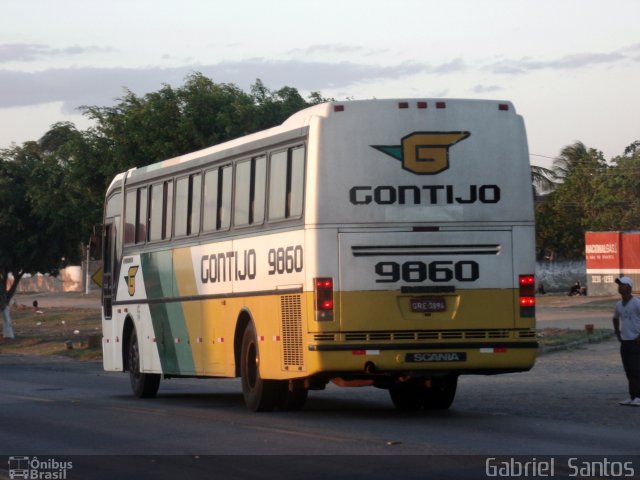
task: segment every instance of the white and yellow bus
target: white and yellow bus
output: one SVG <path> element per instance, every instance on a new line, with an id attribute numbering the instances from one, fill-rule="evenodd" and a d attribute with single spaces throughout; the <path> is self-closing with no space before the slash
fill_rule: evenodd
<path id="1" fill-rule="evenodd" d="M 342 386 L 370 385 L 387 389 L 396 408 L 448 408 L 453 401 L 459 374 L 492 374 L 530 370 L 536 358 L 534 279 L 534 219 L 530 170 L 524 124 L 510 102 L 414 99 L 332 102 L 314 106 L 291 116 L 281 126 L 115 176 L 106 194 L 104 226 L 103 345 L 105 371 L 129 371 L 133 393 L 140 398 L 156 395 L 161 377 L 240 377 L 246 405 L 252 410 L 297 409 L 303 406 L 309 390 L 322 389 L 331 381 Z"/>

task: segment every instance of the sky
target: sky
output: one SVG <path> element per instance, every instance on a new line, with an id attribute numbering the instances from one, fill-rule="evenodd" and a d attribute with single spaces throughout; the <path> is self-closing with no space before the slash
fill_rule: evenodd
<path id="1" fill-rule="evenodd" d="M 603 152 L 607 160 L 622 154 L 627 146 L 640 138 L 640 0 L 112 0 L 111 0 L 3 0 L 0 24 L 0 149 L 39 138 L 56 122 L 71 121 L 81 130 L 91 126 L 78 107 L 115 105 L 127 88 L 139 96 L 159 90 L 164 83 L 178 88 L 191 72 L 201 72 L 217 83 L 233 83 L 247 92 L 258 77 L 271 91 L 286 86 L 294 87 L 305 97 L 314 91 L 335 99 L 406 98 L 480 98 L 512 101 L 525 120 L 532 164 L 548 166 L 564 147 L 578 141 Z"/>

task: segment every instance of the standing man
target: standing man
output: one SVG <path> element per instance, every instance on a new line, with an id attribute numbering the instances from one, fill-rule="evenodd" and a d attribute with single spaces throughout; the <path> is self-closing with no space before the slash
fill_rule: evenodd
<path id="1" fill-rule="evenodd" d="M 621 300 L 616 305 L 613 317 L 613 325 L 615 333 L 621 345 L 620 350 L 623 365 L 628 381 L 630 398 L 620 402 L 620 405 L 640 406 L 640 299 L 632 296 L 633 282 L 629 277 L 623 276 L 614 280 L 618 285 L 618 292 L 621 296 Z"/>

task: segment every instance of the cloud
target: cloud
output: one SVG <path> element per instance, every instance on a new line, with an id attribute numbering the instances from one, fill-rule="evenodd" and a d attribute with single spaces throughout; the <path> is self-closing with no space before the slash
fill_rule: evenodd
<path id="1" fill-rule="evenodd" d="M 361 46 L 341 44 L 325 44 L 311 45 L 305 48 L 298 48 L 290 50 L 287 54 L 305 56 L 319 54 L 345 54 L 362 53 L 369 50 Z"/>
<path id="2" fill-rule="evenodd" d="M 481 84 L 474 86 L 471 90 L 472 92 L 480 94 L 494 92 L 503 90 L 503 87 L 501 87 L 497 85 L 482 85 Z"/>
<path id="3" fill-rule="evenodd" d="M 456 73 L 467 70 L 468 67 L 463 60 L 458 58 L 446 63 L 437 66 L 432 68 L 429 72 L 436 74 L 449 74 Z"/>
<path id="4" fill-rule="evenodd" d="M 393 65 L 328 61 L 312 61 L 307 59 L 273 60 L 255 58 L 204 65 L 193 63 L 178 67 L 111 68 L 81 67 L 51 69 L 35 72 L 0 69 L 0 108 L 36 105 L 62 101 L 65 112 L 70 112 L 82 105 L 112 106 L 125 87 L 139 95 L 156 91 L 164 84 L 178 87 L 191 72 L 198 71 L 219 83 L 233 83 L 246 90 L 259 78 L 271 89 L 289 86 L 305 91 L 316 91 L 344 89 L 371 82 L 403 79 L 422 74 L 446 76 L 463 72 L 483 70 L 502 75 L 525 74 L 544 69 L 561 70 L 577 69 L 599 65 L 611 65 L 634 60 L 640 53 L 640 43 L 607 53 L 579 53 L 545 61 L 528 57 L 473 64 L 462 58 L 456 58 L 440 64 L 406 62 Z M 19 60 L 26 62 L 47 55 L 77 55 L 94 50 L 104 52 L 110 49 L 96 46 L 55 49 L 39 44 L 0 44 L 0 63 Z M 304 52 L 350 52 L 363 51 L 362 47 L 339 44 L 323 44 L 310 47 Z M 498 85 L 479 85 L 472 86 L 472 91 L 480 94 L 500 90 Z"/>
<path id="5" fill-rule="evenodd" d="M 76 45 L 63 48 L 53 48 L 47 45 L 41 44 L 4 44 L 0 46 L 0 63 L 17 62 L 31 62 L 54 56 L 73 56 L 77 55 L 112 52 L 117 50 L 110 47 L 90 46 L 80 46 Z"/>
<path id="6" fill-rule="evenodd" d="M 218 83 L 234 83 L 246 89 L 259 77 L 269 88 L 276 89 L 286 85 L 309 91 L 343 87 L 363 82 L 382 79 L 395 79 L 427 72 L 435 72 L 440 68 L 421 64 L 407 63 L 391 66 L 366 65 L 347 62 L 335 63 L 291 61 L 272 61 L 257 58 L 236 62 L 223 62 L 212 65 L 194 65 L 176 68 L 151 67 L 138 69 L 118 68 L 82 68 L 52 69 L 39 72 L 24 72 L 12 70 L 0 70 L 0 108 L 34 105 L 53 102 L 63 102 L 65 111 L 70 111 L 82 105 L 112 105 L 117 97 L 122 96 L 124 86 L 139 95 L 158 90 L 163 83 L 175 86 L 181 85 L 188 74 L 195 71 L 201 72 Z"/>
<path id="7" fill-rule="evenodd" d="M 607 53 L 584 53 L 568 55 L 556 59 L 548 60 L 536 60 L 526 57 L 519 59 L 507 59 L 502 61 L 487 65 L 485 69 L 497 74 L 523 74 L 544 69 L 555 70 L 564 70 L 577 69 L 599 65 L 613 64 L 633 59 L 627 52 L 631 53 L 636 52 L 640 44 L 632 47 Z"/>

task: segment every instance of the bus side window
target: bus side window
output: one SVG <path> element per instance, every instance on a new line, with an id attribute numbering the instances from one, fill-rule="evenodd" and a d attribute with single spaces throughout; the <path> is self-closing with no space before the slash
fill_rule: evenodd
<path id="1" fill-rule="evenodd" d="M 160 182 L 159 184 L 154 184 L 150 186 L 149 226 L 148 228 L 150 241 L 162 240 L 162 232 L 163 224 L 162 220 L 163 216 L 163 204 L 164 190 L 163 186 Z"/>
<path id="2" fill-rule="evenodd" d="M 291 160 L 290 167 L 290 184 L 288 189 L 289 195 L 288 201 L 289 205 L 289 216 L 293 218 L 297 218 L 301 216 L 303 211 L 304 178 L 305 160 L 305 150 L 304 146 L 294 148 L 290 149 L 290 156 Z"/>
<path id="3" fill-rule="evenodd" d="M 270 160 L 269 191 L 269 221 L 286 219 L 286 205 L 287 183 L 287 151 L 272 153 Z"/>
<path id="4" fill-rule="evenodd" d="M 164 192 L 163 207 L 163 220 L 162 239 L 166 239 L 171 238 L 172 225 L 173 213 L 173 180 L 169 180 L 164 182 L 163 187 Z"/>
<path id="5" fill-rule="evenodd" d="M 201 190 L 201 175 L 198 173 L 184 177 L 178 178 L 176 182 L 176 197 L 175 220 L 174 232 L 176 237 L 192 235 L 199 234 L 200 220 Z"/>
<path id="6" fill-rule="evenodd" d="M 203 231 L 207 232 L 216 230 L 218 209 L 217 207 L 218 199 L 218 169 L 205 171 L 204 182 L 203 218 Z"/>
<path id="7" fill-rule="evenodd" d="M 134 188 L 126 192 L 125 218 L 124 233 L 124 243 L 127 245 L 135 243 L 135 229 L 137 201 L 136 203 L 137 192 Z"/>
<path id="8" fill-rule="evenodd" d="M 218 181 L 218 206 L 217 223 L 216 230 L 227 230 L 230 228 L 231 218 L 232 186 L 232 167 L 230 164 L 219 169 L 220 174 Z"/>
<path id="9" fill-rule="evenodd" d="M 175 222 L 175 236 L 178 237 L 187 235 L 187 224 L 189 219 L 188 212 L 188 201 L 189 179 L 188 177 L 183 177 L 176 180 Z"/>
<path id="10" fill-rule="evenodd" d="M 201 174 L 194 174 L 189 176 L 189 215 L 190 217 L 187 235 L 198 235 L 200 228 L 200 215 L 202 191 L 201 182 Z"/>
<path id="11" fill-rule="evenodd" d="M 251 160 L 238 162 L 236 165 L 235 178 L 234 222 L 234 226 L 247 226 L 250 222 L 250 198 L 251 164 Z"/>
<path id="12" fill-rule="evenodd" d="M 257 224 L 261 224 L 264 219 L 265 187 L 266 171 L 266 158 L 264 155 L 236 163 L 235 190 L 234 217 L 234 225 L 239 226 L 245 226 Z"/>
<path id="13" fill-rule="evenodd" d="M 148 219 L 147 214 L 148 199 L 147 194 L 147 187 L 142 187 L 137 190 L 137 202 L 136 225 L 137 225 L 135 243 L 143 243 L 147 240 L 146 236 Z"/>
<path id="14" fill-rule="evenodd" d="M 170 238 L 171 230 L 173 189 L 172 188 L 173 182 L 170 180 L 155 184 L 150 187 L 149 222 L 148 230 L 149 234 L 149 241 L 154 241 L 163 240 Z"/>
<path id="15" fill-rule="evenodd" d="M 270 160 L 269 193 L 269 212 L 268 217 L 271 222 L 291 218 L 297 218 L 302 215 L 304 190 L 304 164 L 305 150 L 303 145 L 272 154 Z"/>
<path id="16" fill-rule="evenodd" d="M 264 220 L 265 207 L 266 177 L 266 156 L 261 156 L 253 159 L 253 176 L 252 191 L 251 214 L 251 224 L 262 224 Z"/>

